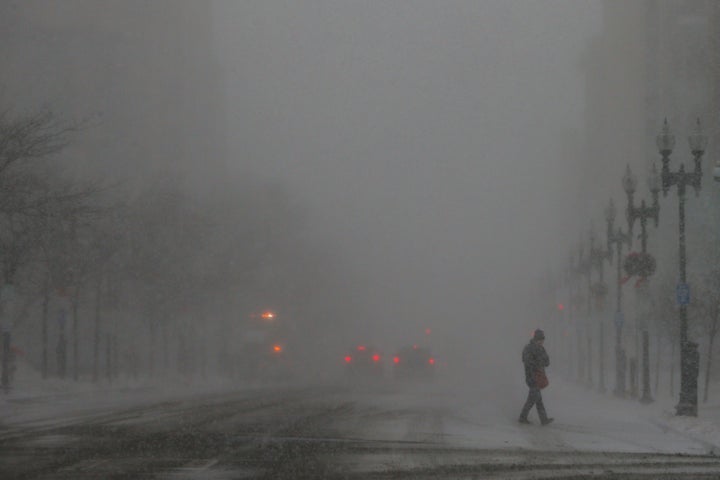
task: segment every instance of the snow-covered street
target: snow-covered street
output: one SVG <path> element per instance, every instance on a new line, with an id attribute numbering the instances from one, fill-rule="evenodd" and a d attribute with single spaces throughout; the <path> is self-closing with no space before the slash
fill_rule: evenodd
<path id="1" fill-rule="evenodd" d="M 700 418 L 673 417 L 670 400 L 645 406 L 628 399 L 618 399 L 557 380 L 545 393 L 545 403 L 556 422 L 547 426 L 519 424 L 516 414 L 524 399 L 522 387 L 508 392 L 502 403 L 481 387 L 438 380 L 432 383 L 316 386 L 269 385 L 232 389 L 220 385 L 168 386 L 164 389 L 137 386 L 68 388 L 61 395 L 46 391 L 12 393 L 0 400 L 1 477 L 9 478 L 342 478 L 558 478 L 589 474 L 625 479 L 648 474 L 671 475 L 675 478 L 700 478 L 720 471 L 720 460 L 713 454 L 720 449 L 720 409 L 710 406 L 703 409 Z"/>

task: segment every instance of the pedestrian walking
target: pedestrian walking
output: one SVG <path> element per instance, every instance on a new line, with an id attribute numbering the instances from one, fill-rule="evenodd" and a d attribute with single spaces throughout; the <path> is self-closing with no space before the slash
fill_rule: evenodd
<path id="1" fill-rule="evenodd" d="M 529 388 L 528 396 L 520 414 L 519 422 L 525 424 L 530 424 L 528 415 L 533 406 L 535 406 L 542 425 L 547 425 L 555 419 L 548 417 L 542 400 L 541 389 L 545 388 L 548 384 L 545 368 L 549 366 L 549 357 L 544 347 L 545 334 L 541 329 L 537 329 L 529 343 L 524 348 L 522 352 L 522 359 L 525 371 L 525 379 L 526 383 Z"/>

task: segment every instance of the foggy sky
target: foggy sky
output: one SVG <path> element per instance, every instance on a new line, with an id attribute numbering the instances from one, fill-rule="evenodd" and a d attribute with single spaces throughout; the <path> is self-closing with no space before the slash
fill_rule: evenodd
<path id="1" fill-rule="evenodd" d="M 241 2 L 218 0 L 213 4 L 220 62 L 224 71 L 232 168 L 284 180 L 308 207 L 316 236 L 340 249 L 363 282 L 357 289 L 378 317 L 367 320 L 396 335 L 423 325 L 473 325 L 483 328 L 505 322 L 542 270 L 564 260 L 568 245 L 575 240 L 576 173 L 578 160 L 567 155 L 580 140 L 574 132 L 582 131 L 583 93 L 579 59 L 588 40 L 599 29 L 599 2 L 568 0 L 532 1 L 305 1 Z"/>

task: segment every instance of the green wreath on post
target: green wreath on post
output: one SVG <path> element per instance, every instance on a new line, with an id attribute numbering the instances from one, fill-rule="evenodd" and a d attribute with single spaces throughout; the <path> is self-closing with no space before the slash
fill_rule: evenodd
<path id="1" fill-rule="evenodd" d="M 647 253 L 639 252 L 632 252 L 625 257 L 623 268 L 628 276 L 650 277 L 655 271 L 656 267 L 656 262 L 653 256 Z"/>

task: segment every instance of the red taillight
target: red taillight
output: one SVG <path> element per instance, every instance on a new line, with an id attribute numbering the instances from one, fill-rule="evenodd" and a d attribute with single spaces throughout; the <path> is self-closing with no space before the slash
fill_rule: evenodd
<path id="1" fill-rule="evenodd" d="M 347 356 L 344 358 L 346 363 L 350 363 L 352 361 L 352 357 L 351 356 Z"/>
<path id="2" fill-rule="evenodd" d="M 400 362 L 400 358 L 396 356 L 396 357 L 393 358 L 393 362 L 396 364 L 398 364 Z"/>
<path id="3" fill-rule="evenodd" d="M 375 353 L 372 357 L 372 360 L 375 362 L 379 362 L 380 360 L 380 355 L 376 354 Z"/>
<path id="4" fill-rule="evenodd" d="M 366 347 L 361 345 L 362 346 L 358 346 L 357 349 L 359 351 L 365 351 L 366 349 Z"/>
<path id="5" fill-rule="evenodd" d="M 428 361 L 429 364 L 433 365 L 435 364 L 435 360 L 434 358 L 430 358 Z"/>

